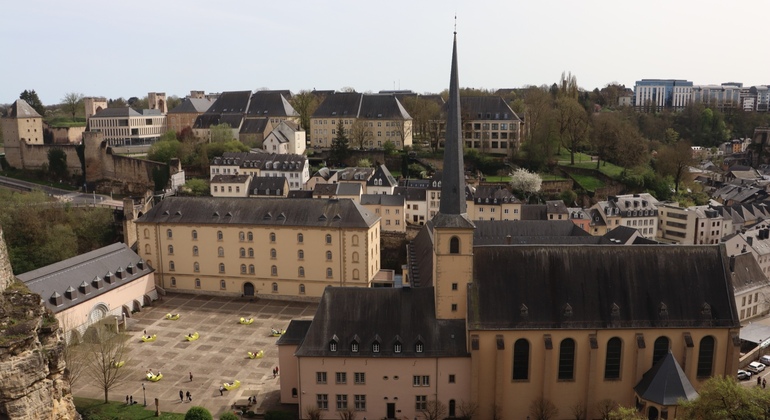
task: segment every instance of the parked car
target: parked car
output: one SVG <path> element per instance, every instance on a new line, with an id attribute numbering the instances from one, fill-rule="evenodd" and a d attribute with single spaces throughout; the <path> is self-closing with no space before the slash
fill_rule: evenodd
<path id="1" fill-rule="evenodd" d="M 751 372 L 744 370 L 738 370 L 737 375 L 737 379 L 740 380 L 747 380 L 751 378 L 752 374 Z"/>
<path id="2" fill-rule="evenodd" d="M 764 364 L 757 362 L 751 362 L 746 368 L 746 370 L 750 371 L 756 374 L 763 371 L 764 370 L 766 366 Z"/>
<path id="3" fill-rule="evenodd" d="M 759 362 L 766 365 L 770 365 L 770 355 L 765 355 L 761 357 L 760 356 Z"/>

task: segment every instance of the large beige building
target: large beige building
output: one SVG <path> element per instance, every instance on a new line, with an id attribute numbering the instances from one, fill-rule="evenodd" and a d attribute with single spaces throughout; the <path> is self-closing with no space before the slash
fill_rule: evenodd
<path id="1" fill-rule="evenodd" d="M 662 242 L 682 244 L 716 244 L 732 230 L 730 219 L 721 215 L 718 211 L 707 206 L 699 206 L 684 208 L 675 203 L 666 203 L 658 206 L 659 225 L 656 239 Z"/>
<path id="2" fill-rule="evenodd" d="M 319 297 L 327 286 L 344 286 L 367 287 L 380 268 L 379 218 L 351 200 L 323 200 L 251 198 L 167 198 L 136 221 L 139 255 L 155 268 L 157 284 L 165 289 L 202 293 L 217 293 L 229 295 L 277 295 Z"/>
<path id="3" fill-rule="evenodd" d="M 88 118 L 88 131 L 100 131 L 109 146 L 140 146 L 147 147 L 159 139 L 167 131 L 166 120 L 166 115 L 161 113 L 158 109 L 148 109 L 137 111 L 128 107 L 123 108 L 105 108 Z"/>
<path id="4" fill-rule="evenodd" d="M 486 153 L 511 156 L 521 146 L 521 137 L 524 123 L 503 98 L 498 96 L 464 96 L 460 98 L 462 121 L 462 135 L 464 147 Z M 443 121 L 437 121 L 439 133 L 442 139 L 445 135 L 446 128 Z M 443 109 L 446 113 L 446 105 Z"/>

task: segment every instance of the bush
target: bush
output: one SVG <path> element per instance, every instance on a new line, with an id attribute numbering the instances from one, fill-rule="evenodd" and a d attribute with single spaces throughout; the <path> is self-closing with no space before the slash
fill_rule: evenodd
<path id="1" fill-rule="evenodd" d="M 267 411 L 265 414 L 265 420 L 295 420 L 296 416 L 292 413 L 284 411 Z"/>
<path id="2" fill-rule="evenodd" d="M 187 420 L 213 420 L 213 416 L 211 414 L 206 408 L 198 406 L 192 406 L 186 413 L 184 419 Z"/>
<path id="3" fill-rule="evenodd" d="M 234 414 L 230 412 L 226 412 L 219 417 L 220 420 L 239 420 L 239 417 Z"/>

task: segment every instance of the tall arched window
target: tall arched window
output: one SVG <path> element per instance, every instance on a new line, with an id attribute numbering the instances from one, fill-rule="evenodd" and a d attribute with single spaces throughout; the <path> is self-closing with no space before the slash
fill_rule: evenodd
<path id="1" fill-rule="evenodd" d="M 240 257 L 243 258 L 247 255 L 246 254 L 245 248 L 240 248 L 239 253 Z"/>
<path id="2" fill-rule="evenodd" d="M 194 262 L 194 272 L 198 272 L 200 271 L 199 264 L 198 262 Z"/>
<path id="3" fill-rule="evenodd" d="M 670 343 L 669 339 L 665 336 L 661 336 L 655 340 L 653 350 L 653 357 L 652 364 L 655 365 L 658 361 L 663 359 L 669 351 Z"/>
<path id="4" fill-rule="evenodd" d="M 174 254 L 174 250 L 173 245 L 168 245 L 168 253 L 169 255 L 173 255 Z"/>
<path id="5" fill-rule="evenodd" d="M 701 338 L 699 349 L 697 368 L 697 377 L 708 377 L 712 376 L 713 370 L 713 365 L 715 350 L 715 340 L 712 335 Z"/>
<path id="6" fill-rule="evenodd" d="M 198 238 L 197 230 L 194 230 L 191 232 L 192 236 L 192 240 L 197 240 Z"/>
<path id="7" fill-rule="evenodd" d="M 528 340 L 521 338 L 514 343 L 513 352 L 513 380 L 529 380 L 529 375 L 530 345 Z"/>
<path id="8" fill-rule="evenodd" d="M 575 345 L 575 340 L 568 338 L 561 341 L 560 345 L 559 356 L 558 379 L 561 380 L 573 380 L 574 378 Z"/>
<path id="9" fill-rule="evenodd" d="M 274 282 L 273 284 L 272 282 L 272 292 L 278 292 L 278 284 Z"/>
<path id="10" fill-rule="evenodd" d="M 175 277 L 171 277 L 171 287 L 175 287 L 177 286 L 176 282 L 176 278 Z"/>
<path id="11" fill-rule="evenodd" d="M 253 258 L 254 256 L 254 250 L 253 248 L 249 248 L 248 251 L 248 256 L 249 258 Z"/>
<path id="12" fill-rule="evenodd" d="M 326 234 L 328 235 L 325 235 L 325 243 L 327 244 L 331 244 L 332 242 L 332 236 L 330 234 Z"/>
<path id="13" fill-rule="evenodd" d="M 224 257 L 224 251 L 223 247 L 218 247 L 218 256 L 220 257 Z"/>
<path id="14" fill-rule="evenodd" d="M 247 240 L 250 242 L 254 241 L 253 240 L 253 234 L 252 232 L 248 232 L 247 235 Z"/>
<path id="15" fill-rule="evenodd" d="M 298 233 L 297 236 L 297 242 L 299 243 L 303 243 L 304 239 L 304 237 L 302 233 Z"/>
<path id="16" fill-rule="evenodd" d="M 251 274 L 251 275 L 255 274 L 255 266 L 252 264 L 250 264 L 249 267 L 249 274 Z"/>
<path id="17" fill-rule="evenodd" d="M 247 268 L 245 264 L 243 264 L 240 266 L 240 270 L 241 274 L 246 274 L 247 270 Z"/>
<path id="18" fill-rule="evenodd" d="M 359 256 L 358 252 L 353 252 L 352 255 L 352 262 L 357 263 L 359 262 Z"/>
<path id="19" fill-rule="evenodd" d="M 621 366 L 622 344 L 621 338 L 613 337 L 607 343 L 604 379 L 620 379 Z"/>
<path id="20" fill-rule="evenodd" d="M 242 230 L 240 233 L 239 231 L 239 241 L 245 241 L 245 234 Z"/>
<path id="21" fill-rule="evenodd" d="M 358 235 L 353 235 L 352 238 L 352 245 L 354 246 L 358 246 L 359 244 L 359 239 Z"/>
<path id="22" fill-rule="evenodd" d="M 225 290 L 226 288 L 226 282 L 223 278 L 221 281 L 220 279 L 220 288 L 221 290 Z"/>
<path id="23" fill-rule="evenodd" d="M 327 261 L 331 261 L 332 259 L 332 252 L 330 251 L 326 251 L 326 259 Z"/>
<path id="24" fill-rule="evenodd" d="M 304 277 L 305 275 L 305 271 L 304 267 L 300 266 L 298 269 L 298 276 L 300 277 Z"/>
<path id="25" fill-rule="evenodd" d="M 271 275 L 273 276 L 277 276 L 278 274 L 277 266 L 273 265 L 271 268 Z"/>
<path id="26" fill-rule="evenodd" d="M 271 259 L 273 259 L 277 258 L 277 252 L 274 248 L 270 250 L 270 255 Z"/>
<path id="27" fill-rule="evenodd" d="M 221 231 L 217 231 L 217 239 L 218 241 L 222 241 L 223 239 L 223 232 Z"/>
<path id="28" fill-rule="evenodd" d="M 143 234 L 145 239 L 149 239 L 149 231 L 148 229 L 144 229 Z"/>
<path id="29" fill-rule="evenodd" d="M 327 278 L 332 278 L 333 276 L 333 270 L 331 268 L 327 268 L 326 270 L 326 274 Z"/>
<path id="30" fill-rule="evenodd" d="M 225 271 L 225 265 L 224 263 L 220 263 L 219 266 L 219 271 L 220 273 L 224 273 Z"/>
<path id="31" fill-rule="evenodd" d="M 298 258 L 299 260 L 303 260 L 304 258 L 304 251 L 302 250 L 298 250 Z"/>
<path id="32" fill-rule="evenodd" d="M 301 294 L 305 294 L 305 286 L 304 284 L 300 284 L 299 287 L 299 293 Z"/>
<path id="33" fill-rule="evenodd" d="M 197 256 L 199 255 L 199 251 L 198 246 L 193 246 L 193 256 Z"/>
<path id="34" fill-rule="evenodd" d="M 196 278 L 195 281 L 195 288 L 200 289 L 201 287 L 201 282 L 199 278 Z"/>
<path id="35" fill-rule="evenodd" d="M 459 238 L 457 237 L 452 237 L 450 240 L 450 254 L 459 254 L 460 245 L 459 242 Z"/>
<path id="36" fill-rule="evenodd" d="M 145 244 L 145 254 L 150 254 L 151 250 L 150 252 L 151 249 L 149 244 Z"/>
<path id="37" fill-rule="evenodd" d="M 269 234 L 269 238 L 271 243 L 275 243 L 276 241 L 276 234 L 273 232 L 272 232 Z"/>
<path id="38" fill-rule="evenodd" d="M 173 233 L 171 229 L 167 229 L 167 237 L 168 239 L 172 239 L 173 237 Z"/>
<path id="39" fill-rule="evenodd" d="M 175 265 L 174 261 L 169 261 L 169 271 L 175 271 Z"/>

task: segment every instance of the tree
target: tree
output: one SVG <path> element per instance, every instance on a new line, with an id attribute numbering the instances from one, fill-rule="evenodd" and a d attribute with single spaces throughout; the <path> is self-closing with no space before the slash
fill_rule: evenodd
<path id="1" fill-rule="evenodd" d="M 26 102 L 39 114 L 44 117 L 46 111 L 45 107 L 39 98 L 35 90 L 24 90 L 19 97 Z"/>
<path id="2" fill-rule="evenodd" d="M 587 410 L 585 404 L 581 401 L 579 401 L 571 406 L 570 409 L 575 420 L 585 420 L 587 415 Z"/>
<path id="3" fill-rule="evenodd" d="M 213 420 L 213 416 L 206 408 L 198 406 L 192 406 L 186 413 L 184 417 L 185 420 Z"/>
<path id="4" fill-rule="evenodd" d="M 124 98 L 120 97 L 116 99 L 109 99 L 108 102 L 108 108 L 124 108 L 128 106 Z"/>
<path id="5" fill-rule="evenodd" d="M 558 137 L 553 101 L 546 87 L 530 87 L 525 90 L 523 99 L 528 123 L 528 129 L 523 138 L 522 151 L 526 154 L 526 158 L 531 167 L 542 167 L 555 153 Z"/>
<path id="6" fill-rule="evenodd" d="M 70 336 L 65 339 L 65 344 L 62 351 L 62 358 L 64 359 L 66 367 L 64 372 L 65 376 L 70 384 L 70 386 L 74 386 L 78 381 L 82 374 L 85 361 L 85 355 L 82 346 Z M 60 314 L 59 318 L 55 318 L 59 323 L 61 331 L 70 331 L 74 329 L 75 325 L 74 319 L 69 316 L 63 316 Z"/>
<path id="7" fill-rule="evenodd" d="M 321 411 L 318 407 L 311 405 L 309 405 L 305 407 L 305 412 L 308 419 L 309 420 L 320 420 L 321 418 Z"/>
<path id="8" fill-rule="evenodd" d="M 396 154 L 396 150 L 397 150 L 395 145 L 392 141 L 388 140 L 383 143 L 383 150 L 386 156 L 391 156 L 395 154 Z"/>
<path id="9" fill-rule="evenodd" d="M 527 202 L 529 201 L 529 197 L 540 190 L 542 183 L 542 179 L 538 174 L 530 172 L 523 168 L 519 168 L 510 175 L 511 179 L 510 184 L 513 190 L 523 193 Z"/>
<path id="10" fill-rule="evenodd" d="M 680 141 L 673 145 L 664 147 L 658 152 L 657 157 L 656 168 L 659 173 L 664 176 L 670 176 L 674 179 L 675 193 L 678 193 L 680 184 L 689 175 L 688 168 L 696 163 L 692 155 L 692 151 L 691 144 L 687 141 Z"/>
<path id="11" fill-rule="evenodd" d="M 694 401 L 683 401 L 679 402 L 678 418 L 698 420 L 747 419 L 754 419 L 767 418 L 766 408 L 770 400 L 770 396 L 759 387 L 744 388 L 732 377 L 715 376 L 707 380 L 699 389 L 699 395 Z"/>
<path id="12" fill-rule="evenodd" d="M 364 149 L 366 145 L 366 141 L 368 130 L 367 122 L 359 118 L 357 118 L 353 123 L 349 131 L 350 135 L 354 145 L 359 149 Z"/>
<path id="13" fill-rule="evenodd" d="M 349 141 L 345 133 L 342 119 L 340 119 L 336 130 L 336 136 L 332 142 L 331 150 L 331 154 L 334 159 L 339 163 L 343 163 L 348 157 L 350 153 Z"/>
<path id="14" fill-rule="evenodd" d="M 420 411 L 420 414 L 424 420 L 441 420 L 445 418 L 447 414 L 447 406 L 442 402 L 436 399 L 432 399 L 434 400 L 427 401 L 425 410 Z"/>
<path id="15" fill-rule="evenodd" d="M 610 416 L 612 411 L 616 409 L 618 406 L 617 402 L 611 399 L 602 399 L 596 404 L 596 408 L 599 413 L 602 420 L 610 420 Z"/>
<path id="16" fill-rule="evenodd" d="M 68 177 L 67 158 L 66 152 L 59 148 L 53 148 L 48 151 L 47 155 L 48 159 L 48 168 L 50 173 L 55 177 L 61 179 Z"/>
<path id="17" fill-rule="evenodd" d="M 358 167 L 362 167 L 369 168 L 373 166 L 370 160 L 366 158 L 361 158 L 363 159 L 359 159 L 356 165 Z"/>
<path id="18" fill-rule="evenodd" d="M 471 402 L 461 401 L 458 407 L 459 415 L 459 419 L 464 420 L 472 420 L 475 416 L 479 407 L 477 402 Z"/>
<path id="19" fill-rule="evenodd" d="M 78 110 L 82 108 L 83 94 L 74 92 L 68 92 L 62 99 L 62 107 L 65 112 L 71 114 L 73 121 L 75 117 Z"/>
<path id="20" fill-rule="evenodd" d="M 105 404 L 109 401 L 109 391 L 127 379 L 130 370 L 115 367 L 115 363 L 120 361 L 129 362 L 126 358 L 128 354 L 128 334 L 113 332 L 107 323 L 100 322 L 91 326 L 84 335 L 83 340 L 84 361 L 83 372 L 93 383 L 103 391 Z"/>
<path id="21" fill-rule="evenodd" d="M 182 152 L 182 143 L 177 140 L 159 140 L 152 145 L 148 151 L 147 158 L 152 161 L 164 163 L 168 163 L 172 158 L 181 158 Z"/>
<path id="22" fill-rule="evenodd" d="M 549 400 L 541 397 L 538 397 L 532 401 L 529 407 L 529 411 L 531 415 L 534 420 L 549 420 L 558 416 L 559 411 L 557 407 Z"/>
<path id="23" fill-rule="evenodd" d="M 355 420 L 356 416 L 356 412 L 353 410 L 349 408 L 346 409 L 338 411 L 338 415 L 341 420 Z"/>
<path id="24" fill-rule="evenodd" d="M 293 95 L 289 101 L 295 111 L 299 114 L 300 120 L 300 124 L 305 131 L 309 133 L 310 131 L 310 118 L 317 108 L 320 102 L 318 96 L 312 92 L 306 90 L 302 90 L 297 94 Z"/>
<path id="25" fill-rule="evenodd" d="M 234 139 L 232 130 L 230 125 L 226 123 L 215 125 L 210 127 L 210 143 L 224 143 L 230 141 Z"/>
<path id="26" fill-rule="evenodd" d="M 639 412 L 636 408 L 630 407 L 619 406 L 610 412 L 607 418 L 609 420 L 644 420 L 647 418 Z"/>
<path id="27" fill-rule="evenodd" d="M 406 139 L 412 137 L 413 121 L 414 120 L 403 119 L 399 120 L 391 121 L 391 126 L 396 126 L 396 133 L 401 140 L 401 147 L 406 146 Z"/>
<path id="28" fill-rule="evenodd" d="M 409 96 L 404 98 L 402 104 L 412 118 L 412 131 L 414 134 L 414 138 L 423 141 L 428 140 L 435 151 L 438 144 L 438 136 L 431 128 L 432 124 L 438 126 L 438 122 L 441 118 L 441 107 L 437 101 L 425 98 L 421 96 Z"/>
<path id="29" fill-rule="evenodd" d="M 203 196 L 208 195 L 210 190 L 208 182 L 206 180 L 198 178 L 194 178 L 186 181 L 183 188 L 185 193 L 194 196 Z"/>
<path id="30" fill-rule="evenodd" d="M 590 125 L 589 119 L 589 115 L 576 99 L 569 97 L 560 97 L 556 103 L 557 119 L 559 126 L 559 133 L 562 145 L 570 151 L 570 156 L 571 166 L 575 163 L 574 156 L 576 151 L 583 143 L 586 140 Z"/>

